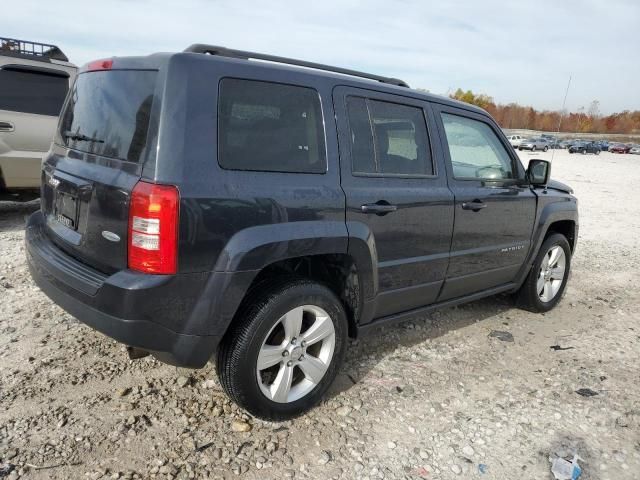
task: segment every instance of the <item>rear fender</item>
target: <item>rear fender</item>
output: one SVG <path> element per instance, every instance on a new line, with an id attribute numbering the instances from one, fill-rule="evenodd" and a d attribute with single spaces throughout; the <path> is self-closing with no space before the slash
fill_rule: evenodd
<path id="1" fill-rule="evenodd" d="M 230 240 L 219 257 L 193 314 L 201 318 L 205 317 L 211 319 L 209 335 L 223 336 L 226 331 L 252 282 L 261 270 L 276 262 L 297 257 L 327 254 L 349 254 L 355 263 L 364 300 L 374 297 L 376 289 L 375 247 L 371 233 L 364 224 L 346 226 L 344 222 L 318 221 L 309 221 L 255 226 L 236 233 Z"/>

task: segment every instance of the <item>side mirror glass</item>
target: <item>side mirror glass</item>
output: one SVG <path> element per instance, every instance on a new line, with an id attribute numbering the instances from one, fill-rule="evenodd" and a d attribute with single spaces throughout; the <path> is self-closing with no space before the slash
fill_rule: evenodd
<path id="1" fill-rule="evenodd" d="M 527 178 L 530 184 L 536 186 L 546 186 L 548 182 L 550 177 L 551 165 L 549 161 L 537 159 L 531 159 L 528 165 L 527 172 Z"/>

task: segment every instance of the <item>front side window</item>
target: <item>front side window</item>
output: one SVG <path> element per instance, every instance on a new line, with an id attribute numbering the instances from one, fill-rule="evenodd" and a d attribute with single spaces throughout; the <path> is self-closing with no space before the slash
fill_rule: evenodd
<path id="1" fill-rule="evenodd" d="M 69 79 L 65 76 L 49 74 L 38 72 L 6 68 L 0 70 L 0 110 L 4 110 L 32 114 L 55 116 L 59 115 L 67 93 Z"/>
<path id="2" fill-rule="evenodd" d="M 234 79 L 224 79 L 220 81 L 218 119 L 218 162 L 224 169 L 300 173 L 324 173 L 326 169 L 326 159 L 322 113 L 318 92 L 310 88 L 259 81 Z"/>
<path id="3" fill-rule="evenodd" d="M 452 164 L 454 177 L 458 179 L 478 179 L 491 180 L 514 179 L 516 175 L 511 158 L 495 133 L 486 123 L 457 115 L 442 113 L 442 117 Z"/>
<path id="4" fill-rule="evenodd" d="M 425 119 L 421 108 L 359 97 L 347 97 L 347 106 L 351 144 L 352 168 L 353 173 L 365 173 L 401 175 L 433 175 L 434 171 L 430 152 Z"/>

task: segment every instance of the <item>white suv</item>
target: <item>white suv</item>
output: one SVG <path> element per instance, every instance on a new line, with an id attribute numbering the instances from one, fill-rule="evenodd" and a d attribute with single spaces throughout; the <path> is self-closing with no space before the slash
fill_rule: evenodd
<path id="1" fill-rule="evenodd" d="M 76 75 L 77 67 L 73 65 L 57 46 L 6 38 L 0 38 L 0 199 L 26 200 L 37 197 L 40 184 L 41 162 L 51 143 L 57 124 L 59 114 L 67 93 Z"/>
<path id="2" fill-rule="evenodd" d="M 519 147 L 523 140 L 523 139 L 524 138 L 519 135 L 508 135 L 507 138 L 512 146 L 512 147 L 517 148 Z"/>

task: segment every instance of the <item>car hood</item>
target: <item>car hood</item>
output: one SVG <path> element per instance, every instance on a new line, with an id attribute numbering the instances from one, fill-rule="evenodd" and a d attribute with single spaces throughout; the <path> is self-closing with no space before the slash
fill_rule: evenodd
<path id="1" fill-rule="evenodd" d="M 573 189 L 569 186 L 563 183 L 556 180 L 550 179 L 547 184 L 547 188 L 549 188 L 567 193 L 571 194 L 573 193 Z"/>

